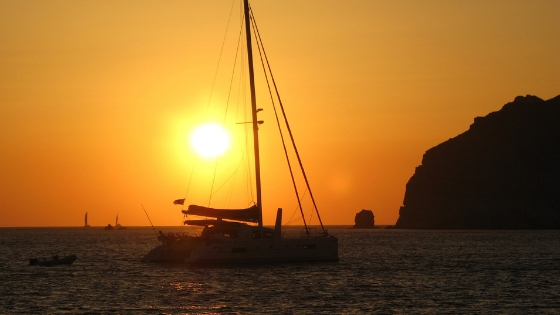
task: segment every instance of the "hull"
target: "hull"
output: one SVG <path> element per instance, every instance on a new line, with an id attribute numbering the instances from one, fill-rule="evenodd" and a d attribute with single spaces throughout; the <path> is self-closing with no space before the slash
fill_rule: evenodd
<path id="1" fill-rule="evenodd" d="M 198 243 L 194 239 L 190 239 L 168 244 L 160 245 L 154 248 L 143 257 L 142 262 L 149 263 L 183 263 L 185 259 L 189 257 L 192 251 Z"/>
<path id="2" fill-rule="evenodd" d="M 189 257 L 184 260 L 186 264 L 197 264 L 246 263 L 270 263 L 293 262 L 331 261 L 338 261 L 338 238 L 330 236 L 319 236 L 315 237 L 289 238 L 256 239 L 254 240 L 241 240 L 230 242 L 209 242 L 201 243 L 192 250 Z"/>
<path id="3" fill-rule="evenodd" d="M 278 211 L 276 229 L 248 225 L 243 223 L 214 220 L 205 220 L 200 223 L 206 225 L 199 236 L 187 236 L 170 233 L 165 236 L 161 231 L 158 238 L 163 244 L 151 250 L 142 260 L 143 262 L 156 263 L 185 263 L 195 265 L 243 263 L 273 263 L 296 262 L 316 262 L 320 261 L 329 262 L 338 261 L 338 239 L 325 233 L 310 235 L 302 235 L 298 237 L 286 237 L 282 235 L 280 223 L 281 217 L 281 210 Z"/>

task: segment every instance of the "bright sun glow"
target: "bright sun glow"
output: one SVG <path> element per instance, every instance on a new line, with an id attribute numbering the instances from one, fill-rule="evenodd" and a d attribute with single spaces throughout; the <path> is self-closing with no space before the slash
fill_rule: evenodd
<path id="1" fill-rule="evenodd" d="M 208 158 L 214 158 L 224 153 L 229 148 L 230 140 L 228 133 L 219 125 L 210 123 L 201 126 L 196 129 L 191 138 L 191 142 L 195 150 L 200 156 Z"/>

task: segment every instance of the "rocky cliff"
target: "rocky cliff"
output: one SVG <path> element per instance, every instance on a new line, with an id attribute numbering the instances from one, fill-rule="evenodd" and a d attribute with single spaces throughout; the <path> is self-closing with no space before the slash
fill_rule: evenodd
<path id="1" fill-rule="evenodd" d="M 405 196 L 395 228 L 433 229 L 560 229 L 560 95 L 547 101 L 534 96 L 519 97 L 499 110 L 484 117 L 476 117 L 469 130 L 430 149 L 425 153 L 421 164 L 407 183 Z"/>

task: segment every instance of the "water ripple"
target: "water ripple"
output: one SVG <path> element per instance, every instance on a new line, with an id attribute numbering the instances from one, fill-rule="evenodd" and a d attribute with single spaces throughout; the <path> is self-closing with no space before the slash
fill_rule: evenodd
<path id="1" fill-rule="evenodd" d="M 340 263 L 285 264 L 227 268 L 189 268 L 184 266 L 144 264 L 140 263 L 141 256 L 158 243 L 150 228 L 132 228 L 120 231 L 105 231 L 100 228 L 60 228 L 0 229 L 0 249 L 3 254 L 0 258 L 0 314 L 344 314 L 452 314 L 461 313 L 484 314 L 558 314 L 560 306 L 560 231 L 410 231 L 388 230 L 352 230 L 330 227 L 330 232 L 340 238 Z M 57 254 L 76 254 L 79 258 L 73 265 L 47 268 L 28 266 L 28 259 L 32 257 L 48 257 Z"/>

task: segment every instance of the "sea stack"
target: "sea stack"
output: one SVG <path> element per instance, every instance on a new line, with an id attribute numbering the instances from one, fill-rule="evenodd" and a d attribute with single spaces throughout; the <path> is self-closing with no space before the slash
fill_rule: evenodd
<path id="1" fill-rule="evenodd" d="M 355 224 L 352 228 L 363 229 L 370 229 L 374 228 L 374 215 L 372 211 L 363 209 L 363 210 L 356 214 L 355 219 Z"/>
<path id="2" fill-rule="evenodd" d="M 424 154 L 421 165 L 417 167 L 413 176 L 409 179 L 396 228 L 415 229 L 560 229 L 560 95 L 547 101 L 529 95 L 524 97 L 520 96 L 500 110 L 475 119 L 469 130 L 430 149 Z"/>

